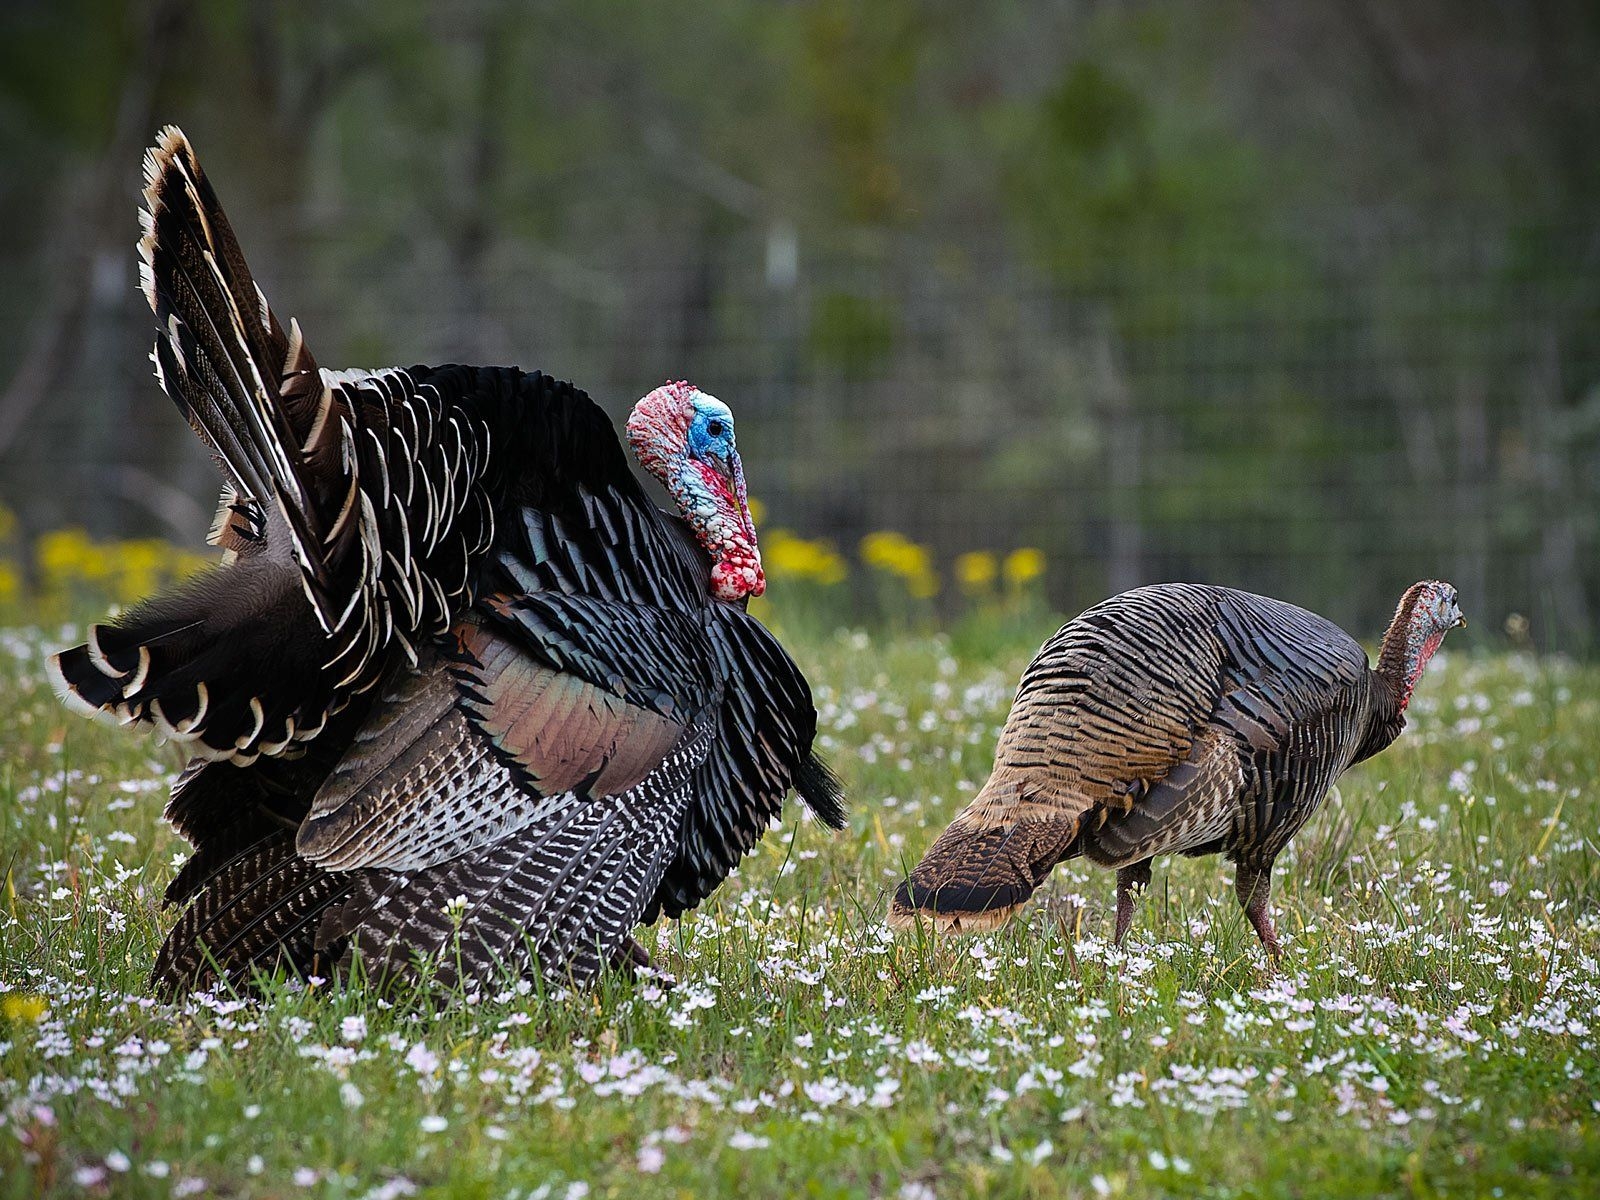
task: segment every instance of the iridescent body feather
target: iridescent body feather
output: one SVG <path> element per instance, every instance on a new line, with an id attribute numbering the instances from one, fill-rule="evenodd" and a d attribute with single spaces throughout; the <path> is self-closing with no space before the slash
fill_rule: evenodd
<path id="1" fill-rule="evenodd" d="M 765 586 L 727 406 L 685 383 L 668 384 L 641 400 L 630 423 L 636 453 L 678 502 L 673 516 L 649 503 L 605 414 L 572 385 L 515 369 L 454 366 L 332 372 L 318 367 L 296 322 L 282 327 L 253 279 L 218 201 L 181 132 L 168 128 L 148 156 L 141 280 L 161 328 L 153 356 L 161 384 L 215 455 L 225 484 L 212 534 L 225 565 L 92 631 L 50 664 L 66 704 L 100 720 L 153 726 L 194 756 L 174 789 L 167 816 L 196 849 L 167 892 L 184 909 L 157 958 L 155 981 L 168 991 L 224 979 L 247 985 L 259 969 L 338 970 L 359 954 L 372 974 L 406 977 L 422 963 L 448 983 L 536 969 L 581 982 L 609 963 L 642 961 L 629 933 L 639 921 L 683 913 L 710 893 L 765 831 L 791 787 L 832 825 L 844 817 L 837 784 L 811 751 L 816 719 L 805 677 L 742 603 Z"/>

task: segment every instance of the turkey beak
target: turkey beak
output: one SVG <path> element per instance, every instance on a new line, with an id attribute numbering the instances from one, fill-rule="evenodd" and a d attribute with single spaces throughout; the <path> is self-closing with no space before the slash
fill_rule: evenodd
<path id="1" fill-rule="evenodd" d="M 743 475 L 740 470 L 736 450 L 727 454 L 713 453 L 708 456 L 710 462 L 719 475 L 736 491 Z"/>
<path id="2" fill-rule="evenodd" d="M 758 544 L 752 516 L 750 512 L 745 479 L 740 458 L 736 449 L 729 451 L 725 462 L 719 464 L 719 468 L 728 480 L 738 504 L 739 516 L 750 548 L 754 553 Z"/>

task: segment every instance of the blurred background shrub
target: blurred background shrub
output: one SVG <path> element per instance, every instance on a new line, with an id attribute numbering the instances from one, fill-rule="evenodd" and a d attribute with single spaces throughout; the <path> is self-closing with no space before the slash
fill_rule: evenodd
<path id="1" fill-rule="evenodd" d="M 1281 594 L 1375 634 L 1405 584 L 1431 574 L 1457 582 L 1477 632 L 1518 613 L 1523 638 L 1543 648 L 1593 649 L 1600 578 L 1600 14 L 1593 2 L 1106 3 L 1075 0 L 640 3 L 296 0 L 10 0 L 0 18 L 0 373 L 0 500 L 10 511 L 0 603 L 51 603 L 92 577 L 120 595 L 176 566 L 144 538 L 196 546 L 215 497 L 211 465 L 148 376 L 149 317 L 134 286 L 139 157 L 159 124 L 180 122 L 193 138 L 275 306 L 299 317 L 322 364 L 510 361 L 578 380 L 616 416 L 663 378 L 687 377 L 734 404 L 779 606 L 790 596 L 821 620 L 955 621 L 1038 603 L 1069 611 L 1138 582 L 1189 577 Z"/>

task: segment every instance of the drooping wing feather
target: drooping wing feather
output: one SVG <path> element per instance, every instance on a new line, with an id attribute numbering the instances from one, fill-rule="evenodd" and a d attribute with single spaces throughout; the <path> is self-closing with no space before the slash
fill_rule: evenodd
<path id="1" fill-rule="evenodd" d="M 440 983 L 487 979 L 504 972 L 522 973 L 535 964 L 548 974 L 582 984 L 621 953 L 670 856 L 687 799 L 687 776 L 705 752 L 709 734 L 703 727 L 681 740 L 655 771 L 626 792 L 603 798 L 568 792 L 540 807 L 537 819 L 485 850 L 415 873 L 360 871 L 350 899 L 326 915 L 318 934 L 319 943 L 336 944 L 348 938 L 370 976 L 381 980 L 408 973 L 419 960 L 433 963 Z"/>
<path id="2" fill-rule="evenodd" d="M 303 975 L 327 970 L 342 951 L 341 946 L 329 957 L 316 940 L 316 927 L 324 911 L 344 898 L 353 880 L 323 871 L 295 854 L 293 830 L 271 829 L 212 871 L 198 888 L 165 939 L 152 969 L 152 985 L 167 995 L 202 987 L 221 979 L 244 985 L 253 971 L 269 971 L 281 966 Z"/>
<path id="3" fill-rule="evenodd" d="M 835 828 L 843 826 L 845 812 L 838 783 L 811 749 L 816 727 L 816 715 L 807 681 L 776 639 L 754 618 L 725 604 L 708 607 L 706 629 L 717 670 L 725 683 L 714 714 L 716 736 L 708 756 L 694 775 L 681 846 L 644 918 L 652 922 L 661 911 L 674 918 L 697 905 L 716 888 L 754 846 L 780 812 L 787 793 L 792 786 L 825 824 Z"/>
<path id="4" fill-rule="evenodd" d="M 461 707 L 528 789 L 543 797 L 577 789 L 593 796 L 610 796 L 630 789 L 656 769 L 685 734 L 681 713 L 664 715 L 654 707 L 642 707 L 646 698 L 626 679 L 616 677 L 605 687 L 570 672 L 538 663 L 518 642 L 475 622 L 458 628 L 460 653 L 453 673 L 462 690 Z M 653 690 L 650 697 L 666 708 L 661 692 Z"/>
<path id="5" fill-rule="evenodd" d="M 430 650 L 420 672 L 403 671 L 390 681 L 340 762 L 318 790 L 297 836 L 296 848 L 303 857 L 328 871 L 364 868 L 416 870 L 481 849 L 530 819 L 541 798 L 520 788 L 459 710 L 457 687 Z"/>
<path id="6" fill-rule="evenodd" d="M 693 621 L 578 597 L 489 598 L 482 608 L 494 625 L 476 616 L 456 625 L 445 658 L 425 655 L 419 672 L 403 672 L 393 681 L 347 753 L 319 791 L 300 830 L 298 848 L 305 857 L 328 869 L 422 870 L 476 852 L 533 821 L 552 799 L 571 792 L 599 799 L 629 791 L 660 768 L 687 735 L 688 723 L 709 701 L 710 680 L 695 665 L 706 656 L 695 647 Z"/>

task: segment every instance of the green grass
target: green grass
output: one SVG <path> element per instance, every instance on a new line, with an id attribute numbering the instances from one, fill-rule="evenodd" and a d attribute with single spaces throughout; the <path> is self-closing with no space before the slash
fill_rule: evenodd
<path id="1" fill-rule="evenodd" d="M 648 932 L 676 990 L 610 980 L 594 995 L 507 994 L 440 1005 L 386 1002 L 356 991 L 274 984 L 263 1004 L 211 999 L 172 1008 L 146 999 L 144 981 L 168 914 L 158 904 L 180 844 L 158 819 L 175 752 L 65 715 L 41 679 L 40 654 L 60 633 L 0 632 L 0 869 L 8 873 L 0 903 L 0 1195 L 630 1196 L 713 1194 L 1127 1196 L 1595 1195 L 1599 1187 L 1600 834 L 1600 671 L 1524 657 L 1441 657 L 1421 687 L 1408 734 L 1380 758 L 1352 772 L 1280 864 L 1275 899 L 1288 948 L 1283 972 L 1269 975 L 1218 859 L 1161 862 L 1124 956 L 1107 947 L 1111 874 L 1068 863 L 1022 920 L 991 937 L 945 944 L 886 934 L 881 920 L 892 885 L 982 779 L 1017 673 L 1046 631 L 993 640 L 801 635 L 790 643 L 818 689 L 826 745 L 854 800 L 850 828 L 833 837 L 795 810 L 698 914 Z"/>

